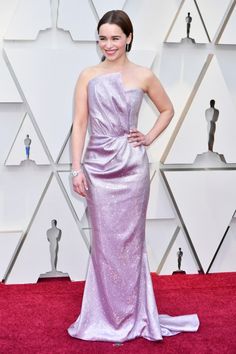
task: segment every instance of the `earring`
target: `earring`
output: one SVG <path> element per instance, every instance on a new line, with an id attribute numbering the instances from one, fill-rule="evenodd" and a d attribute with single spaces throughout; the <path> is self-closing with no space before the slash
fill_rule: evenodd
<path id="1" fill-rule="evenodd" d="M 126 52 L 129 52 L 130 50 L 130 44 L 126 44 Z"/>

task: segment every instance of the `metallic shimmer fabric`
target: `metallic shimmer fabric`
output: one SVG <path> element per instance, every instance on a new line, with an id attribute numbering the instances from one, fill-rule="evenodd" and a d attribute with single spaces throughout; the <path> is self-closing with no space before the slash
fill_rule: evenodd
<path id="1" fill-rule="evenodd" d="M 88 95 L 90 134 L 90 140 L 84 158 L 84 166 L 88 182 L 88 193 L 87 200 L 93 232 L 92 239 L 91 254 L 82 304 L 81 312 L 76 322 L 71 325 L 68 331 L 71 336 L 85 340 L 121 342 L 138 337 L 143 337 L 149 340 L 160 340 L 164 336 L 174 335 L 182 331 L 197 331 L 199 324 L 198 315 L 192 315 L 172 317 L 158 314 L 150 274 L 145 243 L 145 221 L 149 192 L 149 169 L 148 160 L 144 146 L 134 147 L 127 141 L 127 135 L 131 128 L 137 127 L 138 115 L 144 93 L 140 88 L 125 89 L 120 71 L 98 76 L 90 80 L 88 87 Z"/>

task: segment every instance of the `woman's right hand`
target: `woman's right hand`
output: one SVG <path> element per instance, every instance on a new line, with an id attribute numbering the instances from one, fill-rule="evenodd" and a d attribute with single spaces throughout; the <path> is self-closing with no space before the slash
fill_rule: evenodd
<path id="1" fill-rule="evenodd" d="M 83 197 L 86 197 L 86 191 L 88 190 L 88 186 L 87 183 L 86 178 L 83 172 L 80 172 L 77 176 L 73 177 L 73 190 L 77 193 Z"/>

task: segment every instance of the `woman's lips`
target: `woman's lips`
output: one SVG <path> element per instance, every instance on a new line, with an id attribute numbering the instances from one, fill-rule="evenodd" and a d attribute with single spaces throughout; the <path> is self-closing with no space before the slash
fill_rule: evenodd
<path id="1" fill-rule="evenodd" d="M 107 50 L 105 51 L 107 55 L 111 55 L 115 54 L 116 50 Z"/>

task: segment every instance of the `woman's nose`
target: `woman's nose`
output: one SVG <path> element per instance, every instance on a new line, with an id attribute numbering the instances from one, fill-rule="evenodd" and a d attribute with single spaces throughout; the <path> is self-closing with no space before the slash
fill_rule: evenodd
<path id="1" fill-rule="evenodd" d="M 111 48 L 112 46 L 112 41 L 111 40 L 107 40 L 106 42 L 106 46 L 107 48 Z"/>

